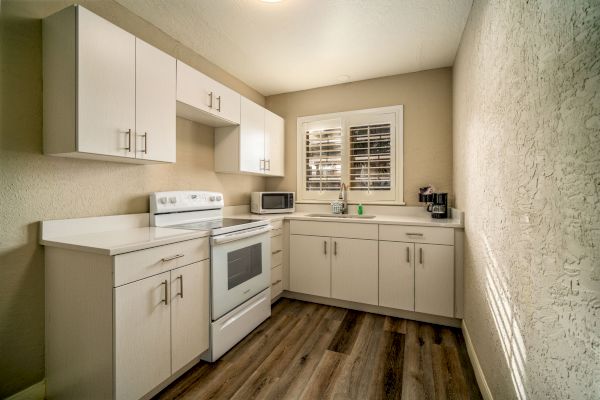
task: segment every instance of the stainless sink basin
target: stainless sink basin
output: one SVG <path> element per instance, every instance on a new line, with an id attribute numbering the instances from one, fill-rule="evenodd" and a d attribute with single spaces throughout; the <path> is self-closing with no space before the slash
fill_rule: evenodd
<path id="1" fill-rule="evenodd" d="M 367 215 L 347 214 L 343 214 L 323 213 L 313 213 L 305 215 L 308 217 L 325 217 L 330 218 L 351 219 L 355 218 L 358 219 L 370 219 L 375 218 L 375 215 Z"/>

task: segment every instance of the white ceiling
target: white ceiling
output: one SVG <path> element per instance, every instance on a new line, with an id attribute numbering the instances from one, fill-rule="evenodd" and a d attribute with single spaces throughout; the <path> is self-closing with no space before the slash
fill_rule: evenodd
<path id="1" fill-rule="evenodd" d="M 267 3 L 257 0 L 117 0 L 121 4 L 187 46 L 265 95 L 270 95 L 359 80 L 449 66 L 453 64 L 459 43 L 473 0 L 284 0 L 279 3 Z"/>

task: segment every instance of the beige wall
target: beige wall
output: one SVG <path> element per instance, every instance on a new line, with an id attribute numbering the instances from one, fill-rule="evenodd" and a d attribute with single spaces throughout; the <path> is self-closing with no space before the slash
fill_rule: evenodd
<path id="1" fill-rule="evenodd" d="M 440 191 L 452 192 L 452 92 L 452 70 L 447 68 L 446 68 L 368 80 L 278 95 L 270 96 L 266 99 L 267 108 L 285 118 L 285 178 L 272 178 L 267 181 L 267 190 L 283 190 L 296 191 L 296 152 L 297 118 L 303 116 L 404 104 L 404 201 L 409 205 L 419 205 L 416 194 L 419 187 L 431 183 Z"/>
<path id="2" fill-rule="evenodd" d="M 562 1 L 476 0 L 463 36 L 454 70 L 454 178 L 457 206 L 465 212 L 465 322 L 494 399 L 600 399 L 600 19 L 598 0 Z"/>
<path id="3" fill-rule="evenodd" d="M 42 101 L 41 18 L 63 8 L 69 1 L 2 1 L 0 19 L 1 94 L 0 99 L 0 358 L 0 399 L 42 379 L 44 375 L 44 290 L 43 249 L 38 244 L 38 220 L 144 212 L 148 211 L 147 196 L 150 191 L 178 189 L 203 189 L 224 191 L 227 205 L 247 204 L 249 191 L 264 189 L 264 178 L 235 175 L 215 174 L 213 170 L 213 129 L 181 119 L 177 120 L 177 163 L 173 165 L 155 165 L 141 166 L 104 162 L 58 158 L 42 155 Z M 189 63 L 259 103 L 264 104 L 264 98 L 258 93 L 186 48 L 111 0 L 105 1 L 80 1 L 87 7 L 152 44 Z"/>

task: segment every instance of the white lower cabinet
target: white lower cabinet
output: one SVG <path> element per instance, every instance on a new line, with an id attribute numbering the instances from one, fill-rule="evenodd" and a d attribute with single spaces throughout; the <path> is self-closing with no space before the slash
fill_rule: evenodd
<path id="1" fill-rule="evenodd" d="M 379 305 L 381 306 L 406 310 L 414 311 L 415 289 L 414 248 L 414 243 L 393 242 L 381 241 L 379 244 Z"/>
<path id="2" fill-rule="evenodd" d="M 208 238 L 198 238 L 112 256 L 47 246 L 45 250 L 46 334 L 46 395 L 48 399 L 86 399 L 90 398 L 137 399 L 148 396 L 176 374 L 180 372 L 209 348 L 209 253 Z"/>
<path id="3" fill-rule="evenodd" d="M 331 267 L 331 297 L 333 298 L 367 304 L 378 305 L 378 242 L 374 240 L 370 240 L 339 238 L 331 238 L 333 249 Z"/>
<path id="4" fill-rule="evenodd" d="M 331 297 L 331 270 L 330 266 L 331 258 L 331 239 L 327 237 L 296 235 L 291 235 L 290 242 L 290 290 L 296 292 L 325 297 Z"/>
<path id="5" fill-rule="evenodd" d="M 290 290 L 294 292 L 390 308 L 446 317 L 455 317 L 455 291 L 454 228 L 369 224 L 307 221 L 290 221 Z"/>
<path id="6" fill-rule="evenodd" d="M 115 397 L 119 399 L 138 399 L 155 387 L 157 383 L 164 381 L 171 375 L 171 334 L 170 320 L 171 314 L 170 305 L 166 303 L 170 272 L 137 281 L 114 289 L 115 315 Z"/>
<path id="7" fill-rule="evenodd" d="M 415 311 L 423 313 L 452 317 L 454 316 L 454 250 L 452 246 L 425 244 L 415 244 Z"/>
<path id="8" fill-rule="evenodd" d="M 171 271 L 171 289 L 170 293 L 171 303 L 171 337 L 172 365 L 171 372 L 175 373 L 208 348 L 209 344 L 209 332 L 207 328 L 209 321 L 209 304 L 204 297 L 209 291 L 209 262 L 206 260 L 201 262 L 182 267 Z"/>
<path id="9" fill-rule="evenodd" d="M 115 313 L 115 386 L 117 399 L 135 399 L 141 397 L 182 368 L 208 348 L 208 303 L 204 298 L 209 289 L 209 268 L 208 261 L 202 261 L 121 286 L 114 289 Z"/>

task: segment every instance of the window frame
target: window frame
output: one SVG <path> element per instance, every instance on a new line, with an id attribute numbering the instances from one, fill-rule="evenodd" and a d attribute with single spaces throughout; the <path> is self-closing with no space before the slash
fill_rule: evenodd
<path id="1" fill-rule="evenodd" d="M 394 123 L 394 134 L 391 139 L 394 152 L 391 162 L 392 174 L 391 183 L 392 191 L 354 191 L 348 190 L 348 204 L 372 204 L 405 205 L 403 198 L 403 178 L 404 162 L 403 151 L 404 147 L 403 134 L 403 105 L 356 110 L 299 117 L 297 117 L 297 188 L 297 203 L 328 203 L 338 198 L 339 191 L 306 191 L 306 160 L 304 124 L 322 121 L 340 119 L 342 132 L 342 182 L 349 183 L 349 127 L 357 123 L 349 123 L 358 120 L 367 120 L 369 114 L 373 114 L 375 120 L 383 114 L 393 114 L 392 119 Z"/>

